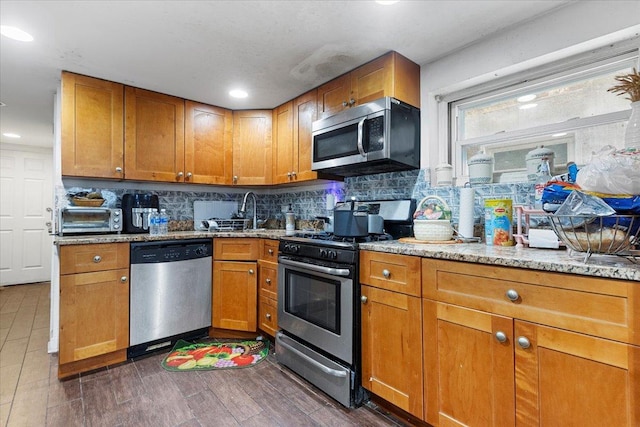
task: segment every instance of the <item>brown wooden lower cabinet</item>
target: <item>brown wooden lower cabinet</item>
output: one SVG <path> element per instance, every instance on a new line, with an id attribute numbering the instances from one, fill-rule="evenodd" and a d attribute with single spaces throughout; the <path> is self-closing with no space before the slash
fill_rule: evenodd
<path id="1" fill-rule="evenodd" d="M 213 261 L 212 326 L 216 328 L 244 331 L 255 332 L 257 328 L 257 262 L 219 261 Z"/>
<path id="2" fill-rule="evenodd" d="M 419 418 L 423 416 L 422 375 L 422 343 L 420 298 L 400 293 L 363 285 L 361 288 L 362 302 L 362 386 L 378 396 L 407 412 Z"/>
<path id="3" fill-rule="evenodd" d="M 435 426 L 600 426 L 605 425 L 630 427 L 640 425 L 640 347 L 443 303 L 423 299 L 424 326 L 425 420 Z"/>
<path id="4" fill-rule="evenodd" d="M 119 243 L 117 244 L 105 244 L 64 246 L 60 247 L 60 306 L 59 359 L 58 376 L 62 378 L 81 372 L 126 360 L 126 349 L 129 344 L 129 243 Z"/>

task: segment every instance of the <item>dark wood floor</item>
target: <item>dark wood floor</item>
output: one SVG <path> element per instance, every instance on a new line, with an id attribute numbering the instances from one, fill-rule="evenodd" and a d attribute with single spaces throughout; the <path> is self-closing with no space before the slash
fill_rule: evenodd
<path id="1" fill-rule="evenodd" d="M 198 372 L 167 372 L 159 365 L 164 354 L 158 354 L 87 374 L 65 381 L 57 381 L 57 359 L 55 354 L 48 355 L 41 336 L 42 322 L 36 319 L 36 309 L 23 310 L 19 307 L 38 307 L 47 297 L 47 284 L 13 286 L 3 289 L 0 295 L 0 313 L 2 314 L 0 364 L 5 372 L 18 372 L 15 381 L 0 377 L 2 392 L 0 425 L 5 426 L 195 426 L 397 426 L 402 424 L 371 405 L 353 409 L 345 408 L 276 362 L 273 354 L 266 360 L 254 367 L 242 369 Z M 14 324 L 16 318 L 22 323 L 25 317 L 32 316 L 30 324 L 37 326 L 38 345 L 29 346 L 32 325 L 27 329 L 22 325 Z M 23 351 L 16 353 L 15 346 L 25 342 Z"/>

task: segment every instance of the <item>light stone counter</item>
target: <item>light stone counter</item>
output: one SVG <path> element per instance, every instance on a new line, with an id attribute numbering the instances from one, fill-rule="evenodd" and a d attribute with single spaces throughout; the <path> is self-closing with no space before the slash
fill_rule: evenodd
<path id="1" fill-rule="evenodd" d="M 585 254 L 581 253 L 570 254 L 567 250 L 542 249 L 488 246 L 482 243 L 438 244 L 430 244 L 408 243 L 396 241 L 386 242 L 364 243 L 360 244 L 360 249 L 373 251 L 416 256 L 439 259 L 469 262 L 574 274 L 635 281 L 640 281 L 640 258 L 636 259 L 637 265 L 628 259 L 617 256 L 593 255 L 584 263 Z"/>
<path id="2" fill-rule="evenodd" d="M 584 263 L 584 254 L 580 253 L 571 254 L 566 250 L 559 250 L 524 248 L 489 246 L 481 243 L 459 244 L 430 244 L 408 243 L 396 241 L 386 241 L 370 243 L 360 243 L 360 249 L 373 251 L 468 262 L 583 275 L 636 281 L 640 281 L 640 258 L 636 265 L 626 258 L 613 256 L 593 255 Z M 251 237 L 271 239 L 279 239 L 285 236 L 285 229 L 268 229 L 256 231 L 212 232 L 198 231 L 173 231 L 166 235 L 152 236 L 145 234 L 120 234 L 65 236 L 55 236 L 54 243 L 59 246 L 68 245 L 171 240 L 179 240 L 197 238 L 225 238 L 234 237 L 238 238 Z"/>
<path id="3" fill-rule="evenodd" d="M 216 237 L 223 238 L 236 237 L 238 238 L 251 237 L 271 239 L 278 239 L 285 235 L 285 230 L 279 229 L 265 229 L 267 230 L 245 231 L 217 232 L 199 231 L 172 231 L 165 235 L 151 235 L 143 233 L 137 234 L 115 234 L 93 235 L 61 236 L 56 236 L 53 243 L 59 246 L 70 245 L 109 243 L 143 242 L 150 241 L 177 240 L 200 238 L 209 238 Z"/>

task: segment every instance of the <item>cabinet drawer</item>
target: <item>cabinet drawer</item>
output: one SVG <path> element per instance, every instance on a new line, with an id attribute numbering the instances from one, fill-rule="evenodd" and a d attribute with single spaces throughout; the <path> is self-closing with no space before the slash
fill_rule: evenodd
<path id="1" fill-rule="evenodd" d="M 259 295 L 264 296 L 268 298 L 277 299 L 277 274 L 278 264 L 260 260 L 258 261 L 259 269 L 259 275 L 258 279 L 259 287 Z"/>
<path id="2" fill-rule="evenodd" d="M 415 296 L 421 296 L 421 283 L 420 258 L 410 256 L 384 253 L 365 251 L 360 251 L 360 279 L 361 283 L 370 285 L 376 287 Z"/>
<path id="3" fill-rule="evenodd" d="M 275 263 L 277 263 L 279 241 L 275 240 L 261 239 L 260 242 L 260 255 L 259 259 Z"/>
<path id="4" fill-rule="evenodd" d="M 73 245 L 60 247 L 60 275 L 98 271 L 109 270 L 129 267 L 129 243 L 109 243 L 107 244 Z"/>
<path id="5" fill-rule="evenodd" d="M 277 304 L 276 300 L 271 299 L 264 296 L 261 296 L 259 300 L 259 314 L 258 312 L 259 320 L 259 328 L 274 337 L 278 329 L 277 326 Z"/>
<path id="6" fill-rule="evenodd" d="M 245 261 L 257 260 L 259 252 L 259 239 L 255 238 L 214 238 L 214 259 L 218 260 Z"/>
<path id="7" fill-rule="evenodd" d="M 460 262 L 424 259 L 422 265 L 423 297 L 542 324 L 626 342 L 638 344 L 640 339 L 637 332 L 640 321 L 637 315 L 640 305 L 640 294 L 634 291 L 631 282 L 515 268 L 492 266 Z"/>

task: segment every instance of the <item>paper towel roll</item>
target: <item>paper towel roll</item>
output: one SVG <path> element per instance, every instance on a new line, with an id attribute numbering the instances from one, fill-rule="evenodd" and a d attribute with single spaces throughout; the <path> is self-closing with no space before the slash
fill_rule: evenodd
<path id="1" fill-rule="evenodd" d="M 475 190 L 470 187 L 462 187 L 460 190 L 460 202 L 458 231 L 461 236 L 466 237 L 474 237 L 474 216 Z"/>

